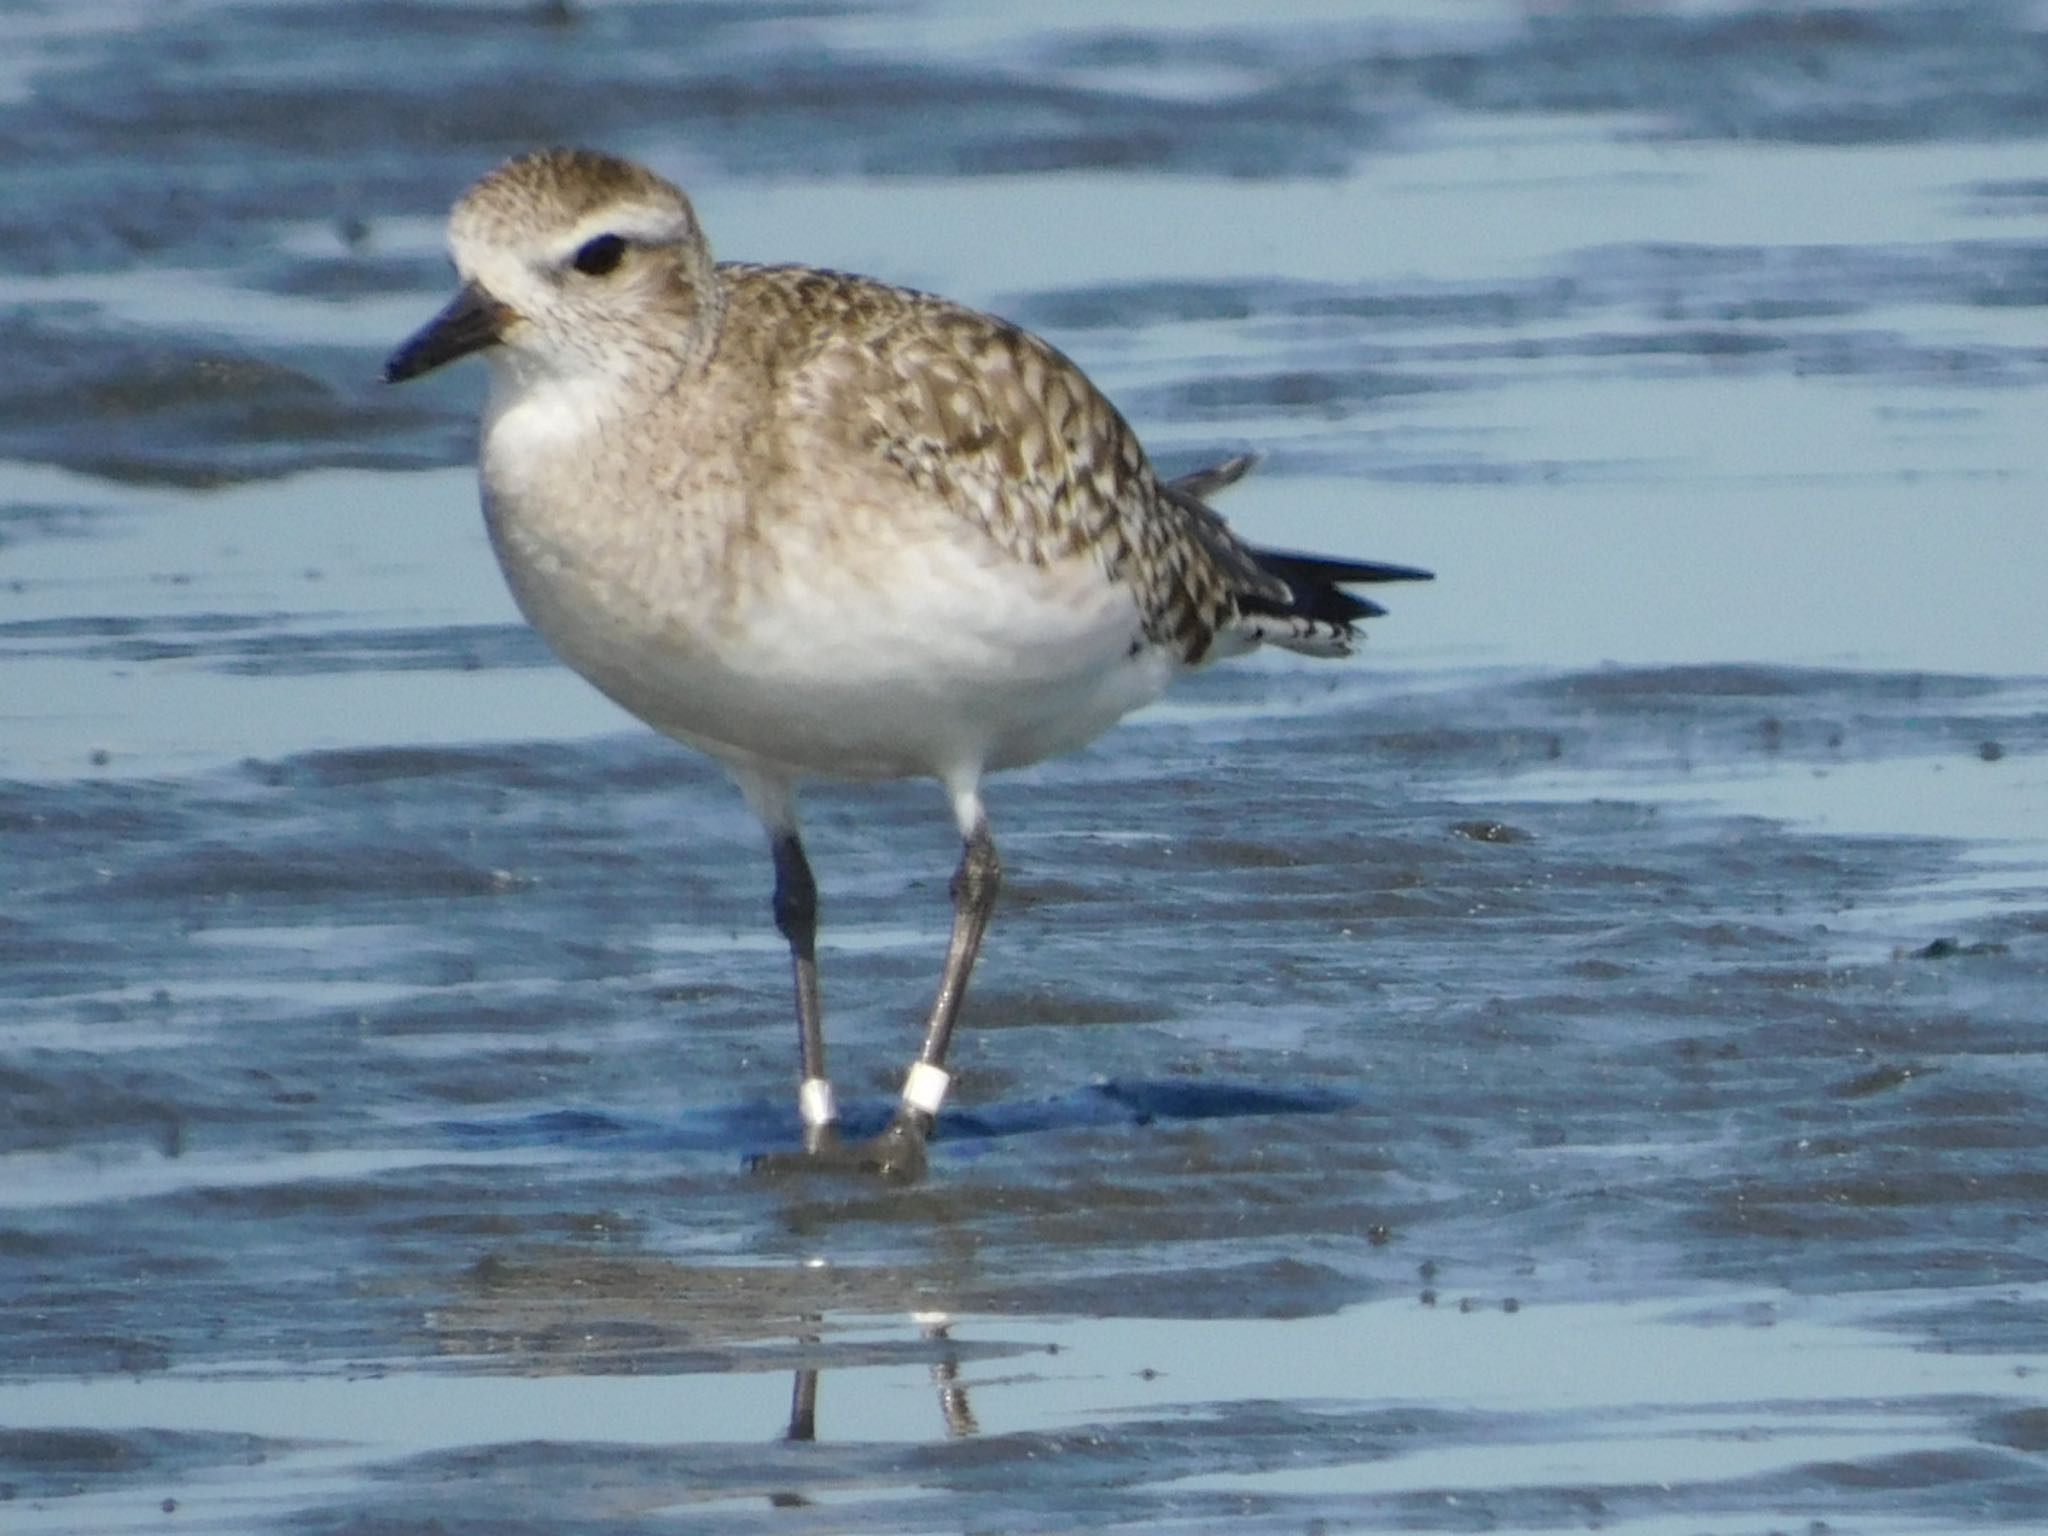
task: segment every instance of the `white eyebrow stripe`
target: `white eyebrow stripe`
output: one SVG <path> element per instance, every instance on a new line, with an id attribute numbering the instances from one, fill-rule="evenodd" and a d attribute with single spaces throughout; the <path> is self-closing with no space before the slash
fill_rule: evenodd
<path id="1" fill-rule="evenodd" d="M 673 244 L 689 238 L 691 226 L 665 210 L 643 207 L 626 207 L 598 211 L 582 220 L 565 235 L 553 252 L 558 261 L 566 261 L 591 240 L 607 235 L 613 235 L 635 244 Z"/>

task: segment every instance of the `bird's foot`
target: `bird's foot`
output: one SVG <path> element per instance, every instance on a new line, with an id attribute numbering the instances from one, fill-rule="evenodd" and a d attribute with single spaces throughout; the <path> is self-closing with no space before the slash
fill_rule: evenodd
<path id="1" fill-rule="evenodd" d="M 927 1146 L 933 1123 L 932 1117 L 908 1105 L 900 1106 L 881 1133 L 852 1147 L 862 1169 L 895 1183 L 915 1183 L 923 1177 L 927 1166 Z"/>
<path id="2" fill-rule="evenodd" d="M 836 1122 L 806 1124 L 802 1150 L 757 1153 L 749 1158 L 747 1166 L 750 1172 L 773 1177 L 795 1174 L 851 1170 L 853 1166 L 850 1156 L 853 1144 L 842 1142 L 838 1134 Z"/>
<path id="3" fill-rule="evenodd" d="M 877 1136 L 859 1141 L 842 1141 L 833 1124 L 807 1127 L 804 1150 L 758 1154 L 749 1162 L 750 1171 L 770 1177 L 819 1174 L 876 1176 L 894 1183 L 913 1183 L 922 1178 L 927 1166 L 926 1147 L 932 1124 L 931 1117 L 909 1106 L 900 1106 L 888 1124 Z"/>

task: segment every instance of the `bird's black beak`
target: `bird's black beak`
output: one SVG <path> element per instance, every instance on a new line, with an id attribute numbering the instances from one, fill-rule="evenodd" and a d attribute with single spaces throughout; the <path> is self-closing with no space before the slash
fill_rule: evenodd
<path id="1" fill-rule="evenodd" d="M 386 382 L 404 382 L 459 358 L 498 343 L 513 312 L 473 282 L 465 284 L 451 301 L 432 319 L 393 352 L 383 367 Z"/>

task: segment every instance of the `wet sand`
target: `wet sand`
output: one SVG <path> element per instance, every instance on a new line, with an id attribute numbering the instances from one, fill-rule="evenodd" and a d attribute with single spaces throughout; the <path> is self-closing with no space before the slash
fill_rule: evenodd
<path id="1" fill-rule="evenodd" d="M 0 18 L 0 177 L 22 219 L 0 239 L 10 369 L 0 441 L 0 1529 L 373 1531 L 2028 1531 L 2048 1524 L 2043 1019 L 2048 963 L 2048 631 L 2038 420 L 2048 373 L 2038 23 L 2007 5 L 1755 13 L 1301 4 L 1255 27 L 1210 7 L 916 13 L 804 7 L 210 7 Z M 717 774 L 590 695 L 516 622 L 485 547 L 466 464 L 478 378 L 384 392 L 375 364 L 440 296 L 439 211 L 499 153 L 561 137 L 637 152 L 689 184 L 721 254 L 836 263 L 959 294 L 1040 328 L 1096 374 L 1170 468 L 1248 446 L 1269 456 L 1224 509 L 1259 539 L 1433 565 L 1349 666 L 1262 657 L 1199 678 L 1086 753 L 997 781 L 990 800 L 1011 876 L 958 1046 L 962 1083 L 920 1187 L 750 1176 L 750 1154 L 793 1144 L 794 1035 L 757 830 Z M 857 1118 L 883 1114 L 937 968 L 953 848 L 939 796 L 915 785 L 821 792 L 811 815 L 836 1066 Z"/>

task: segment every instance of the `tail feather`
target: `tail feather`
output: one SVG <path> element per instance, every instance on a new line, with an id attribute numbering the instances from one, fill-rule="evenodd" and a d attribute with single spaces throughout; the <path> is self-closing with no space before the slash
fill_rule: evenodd
<path id="1" fill-rule="evenodd" d="M 1213 550 L 1218 541 L 1229 541 L 1227 569 L 1240 578 L 1237 594 L 1242 639 L 1251 643 L 1266 641 L 1311 655 L 1338 656 L 1350 653 L 1356 621 L 1383 615 L 1387 610 L 1376 602 L 1344 590 L 1349 585 L 1433 579 L 1433 573 L 1415 567 L 1376 561 L 1357 561 L 1242 545 L 1205 503 L 1205 498 L 1241 479 L 1257 460 L 1251 455 L 1241 455 L 1176 479 L 1167 487 L 1177 504 L 1198 514 L 1198 530 Z"/>

